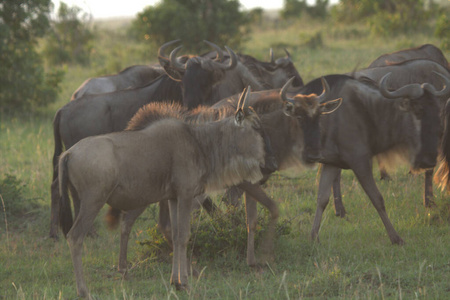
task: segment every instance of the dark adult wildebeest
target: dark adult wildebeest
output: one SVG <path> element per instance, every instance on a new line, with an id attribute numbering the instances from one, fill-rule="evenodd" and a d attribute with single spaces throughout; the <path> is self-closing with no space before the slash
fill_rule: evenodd
<path id="1" fill-rule="evenodd" d="M 370 64 L 368 68 L 380 67 L 402 62 L 410 60 L 421 59 L 428 59 L 438 63 L 448 69 L 450 66 L 448 61 L 439 48 L 431 44 L 425 44 L 418 47 L 400 50 L 395 52 L 384 54 L 379 57 Z"/>
<path id="2" fill-rule="evenodd" d="M 59 163 L 59 176 L 61 199 L 61 226 L 69 244 L 76 278 L 78 295 L 84 297 L 90 295 L 82 271 L 82 250 L 83 240 L 100 210 L 106 203 L 116 209 L 127 211 L 135 211 L 152 203 L 169 200 L 170 212 L 172 223 L 172 237 L 174 248 L 171 281 L 178 288 L 186 288 L 188 283 L 187 245 L 190 231 L 190 214 L 195 198 L 207 193 L 238 184 L 243 181 L 256 182 L 263 177 L 260 168 L 264 163 L 264 143 L 259 131 L 261 127 L 260 121 L 256 113 L 246 105 L 244 91 L 241 103 L 234 117 L 215 122 L 190 126 L 186 123 L 175 119 L 164 119 L 141 130 L 113 133 L 84 139 L 62 154 Z M 79 211 L 73 223 L 68 192 L 69 187 L 75 202 L 80 203 Z"/>
<path id="3" fill-rule="evenodd" d="M 168 58 L 164 55 L 160 53 L 159 59 L 161 64 L 172 79 L 181 81 L 183 90 L 183 103 L 190 109 L 197 107 L 199 105 L 211 105 L 222 99 L 238 93 L 245 86 L 250 85 L 253 91 L 265 90 L 272 88 L 281 88 L 290 77 L 296 76 L 296 82 L 302 82 L 300 76 L 293 66 L 292 62 L 278 65 L 269 64 L 271 68 L 265 67 L 255 67 L 256 59 L 251 61 L 247 58 L 240 58 L 226 46 L 226 48 L 229 53 L 230 61 L 229 66 L 224 73 L 223 68 L 218 69 L 216 66 L 217 62 L 205 57 L 196 56 L 189 59 L 183 64 L 179 62 L 176 58 L 181 46 L 173 49 Z M 165 44 L 171 45 L 176 41 L 172 41 Z M 277 79 L 268 79 L 272 76 L 276 76 Z M 274 83 L 279 84 L 278 86 L 270 86 Z M 292 72 L 292 66 L 296 72 Z"/>
<path id="4" fill-rule="evenodd" d="M 330 86 L 331 90 L 330 94 L 344 99 L 340 108 L 335 113 L 324 116 L 321 120 L 322 132 L 321 131 L 322 159 L 323 167 L 321 172 L 317 200 L 317 208 L 311 233 L 313 240 L 317 239 L 323 212 L 328 204 L 333 183 L 339 178 L 341 169 L 351 169 L 379 214 L 392 243 L 397 244 L 404 243 L 392 225 L 385 210 L 384 200 L 376 185 L 372 172 L 372 157 L 381 155 L 384 160 L 394 155 L 400 155 L 410 162 L 414 171 L 433 168 L 436 163 L 437 150 L 440 133 L 439 115 L 440 109 L 436 96 L 447 92 L 450 88 L 448 80 L 446 82 L 447 87 L 440 91 L 436 91 L 434 87 L 427 83 L 406 85 L 394 91 L 388 91 L 386 75 L 381 79 L 379 88 L 363 79 L 359 80 L 343 75 L 336 75 Z"/>
<path id="5" fill-rule="evenodd" d="M 71 100 L 90 94 L 97 94 L 108 93 L 129 88 L 134 88 L 144 86 L 161 75 L 166 74 L 159 64 L 155 65 L 135 65 L 128 67 L 116 74 L 90 78 L 83 82 L 77 90 L 72 94 Z"/>
<path id="6" fill-rule="evenodd" d="M 426 82 L 433 85 L 437 89 L 442 89 L 444 85 L 440 75 L 438 73 L 450 79 L 450 70 L 435 61 L 424 59 L 416 59 L 393 64 L 385 66 L 364 69 L 352 73 L 355 78 L 369 78 L 374 81 L 379 81 L 382 77 L 388 73 L 392 73 L 391 79 L 389 83 L 389 88 L 396 89 L 408 84 Z M 424 206 L 428 207 L 432 206 L 433 200 L 433 192 L 432 183 L 433 169 L 425 171 Z M 346 213 L 340 192 L 339 180 L 337 180 L 333 190 L 336 215 L 344 217 Z M 450 94 L 442 94 L 437 97 L 442 110 Z M 383 179 L 388 177 L 384 164 L 379 163 L 380 172 Z"/>
<path id="7" fill-rule="evenodd" d="M 272 153 L 277 161 L 277 168 L 263 173 L 265 182 L 270 174 L 277 169 L 297 168 L 301 169 L 312 166 L 320 157 L 320 150 L 319 115 L 329 113 L 336 108 L 328 105 L 336 100 L 324 101 L 328 87 L 324 80 L 322 94 L 300 95 L 290 98 L 286 98 L 286 92 L 294 78 L 292 78 L 280 92 L 274 92 L 259 98 L 249 99 L 249 103 L 259 115 L 264 132 L 269 138 Z M 185 121 L 191 123 L 199 123 L 215 120 L 236 110 L 237 103 L 231 98 L 220 101 L 211 108 L 202 107 L 189 111 L 178 106 L 151 103 L 145 106 L 131 120 L 128 128 L 137 129 L 144 127 L 162 117 L 178 115 Z M 271 218 L 268 227 L 267 243 L 269 250 L 271 248 L 278 212 L 277 204 L 264 193 L 259 184 L 245 182 L 237 186 L 246 192 L 246 205 L 248 234 L 247 255 L 247 263 L 251 266 L 257 265 L 254 250 L 254 238 L 257 222 L 256 200 L 270 210 Z M 160 215 L 159 228 L 170 243 L 170 221 L 165 203 L 160 203 Z M 119 272 L 125 272 L 127 266 L 126 259 L 126 242 L 121 245 L 121 252 L 119 260 Z M 127 229 L 122 230 L 122 240 L 127 241 L 133 220 L 122 225 Z M 131 214 L 133 218 L 137 218 L 143 210 Z M 110 213 L 111 217 L 118 217 L 118 213 Z"/>

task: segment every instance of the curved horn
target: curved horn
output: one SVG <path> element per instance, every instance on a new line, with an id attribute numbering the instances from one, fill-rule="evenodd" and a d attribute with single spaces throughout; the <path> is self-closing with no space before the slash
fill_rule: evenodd
<path id="1" fill-rule="evenodd" d="M 324 77 L 321 77 L 322 84 L 323 88 L 323 92 L 321 94 L 318 98 L 319 102 L 320 103 L 325 100 L 330 91 L 330 89 L 329 85 Z"/>
<path id="2" fill-rule="evenodd" d="M 181 71 L 185 71 L 186 66 L 178 62 L 177 58 L 176 58 L 178 51 L 183 47 L 181 46 L 180 46 L 176 48 L 170 53 L 170 62 L 172 66 L 173 67 Z"/>
<path id="3" fill-rule="evenodd" d="M 274 55 L 273 50 L 274 49 L 270 48 L 270 63 L 273 64 L 275 63 L 274 59 Z"/>
<path id="4" fill-rule="evenodd" d="M 413 99 L 417 98 L 423 95 L 423 91 L 422 87 L 418 84 L 409 84 L 402 87 L 392 92 L 387 89 L 387 85 L 386 82 L 387 78 L 391 75 L 391 72 L 390 72 L 385 75 L 384 75 L 380 81 L 379 85 L 379 89 L 382 95 L 387 98 L 392 98 L 407 97 Z"/>
<path id="5" fill-rule="evenodd" d="M 242 107 L 243 109 L 248 107 L 249 105 L 249 96 L 252 90 L 250 85 L 249 85 L 246 90 L 246 92 L 243 102 Z"/>
<path id="6" fill-rule="evenodd" d="M 450 79 L 438 72 L 434 71 L 432 72 L 434 73 L 443 79 L 443 89 L 439 91 L 436 90 L 434 86 L 428 83 L 426 83 L 422 84 L 422 87 L 435 96 L 439 97 L 440 96 L 444 96 L 448 94 L 450 94 Z"/>
<path id="7" fill-rule="evenodd" d="M 230 70 L 236 67 L 237 65 L 238 60 L 237 56 L 229 47 L 225 46 L 225 48 L 229 54 L 230 56 L 230 61 L 228 65 L 223 67 L 224 70 Z"/>
<path id="8" fill-rule="evenodd" d="M 295 78 L 295 76 L 293 77 L 291 77 L 285 84 L 280 91 L 280 96 L 283 101 L 292 101 L 292 99 L 288 98 L 286 96 L 288 88 L 290 87 L 292 83 Z"/>
<path id="9" fill-rule="evenodd" d="M 216 50 L 217 54 L 216 58 L 213 60 L 218 61 L 222 61 L 223 59 L 223 52 L 221 48 L 217 45 L 213 43 L 206 40 L 203 41 L 208 44 L 210 46 Z"/>
<path id="10" fill-rule="evenodd" d="M 164 53 L 165 49 L 169 46 L 173 44 L 177 43 L 182 40 L 178 39 L 176 40 L 170 41 L 166 43 L 165 43 L 160 47 L 158 51 L 158 56 L 161 58 L 165 58 L 163 59 L 169 60 Z"/>
<path id="11" fill-rule="evenodd" d="M 285 47 L 284 50 L 286 53 L 288 59 L 291 60 L 291 56 L 289 52 Z"/>
<path id="12" fill-rule="evenodd" d="M 244 99 L 247 92 L 247 87 L 245 87 L 240 97 L 238 102 L 237 109 L 238 110 L 242 108 L 243 99 Z"/>

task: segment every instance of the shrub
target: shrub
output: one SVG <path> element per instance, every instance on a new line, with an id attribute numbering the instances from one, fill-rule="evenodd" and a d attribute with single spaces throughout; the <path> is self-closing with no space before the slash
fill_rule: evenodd
<path id="1" fill-rule="evenodd" d="M 24 215 L 24 214 L 37 207 L 37 203 L 33 200 L 28 199 L 24 198 L 23 193 L 24 189 L 26 185 L 22 181 L 18 179 L 14 176 L 7 173 L 1 181 L 0 179 L 0 185 L 1 205 L 3 213 L 2 216 L 13 217 L 19 217 Z"/>
<path id="2" fill-rule="evenodd" d="M 196 257 L 206 260 L 213 260 L 219 255 L 226 256 L 231 253 L 237 254 L 241 257 L 245 257 L 247 244 L 246 216 L 244 206 L 236 207 L 228 205 L 224 212 L 216 212 L 212 217 L 203 213 L 195 213 L 191 223 L 191 235 L 188 248 Z M 168 259 L 168 254 L 171 250 L 167 242 L 159 232 L 156 225 L 147 231 L 149 239 L 137 242 L 143 247 L 143 255 L 155 260 Z M 255 238 L 255 248 L 262 239 L 269 220 L 269 212 L 265 209 L 258 214 L 258 226 Z M 276 229 L 277 235 L 288 235 L 291 231 L 290 222 L 286 220 L 282 220 L 277 225 Z"/>
<path id="3" fill-rule="evenodd" d="M 440 44 L 441 49 L 445 51 L 445 50 L 449 51 L 450 49 L 450 19 L 446 13 L 442 13 L 440 17 L 438 19 L 436 24 L 435 31 L 434 35 L 439 38 L 441 39 L 441 46 Z"/>

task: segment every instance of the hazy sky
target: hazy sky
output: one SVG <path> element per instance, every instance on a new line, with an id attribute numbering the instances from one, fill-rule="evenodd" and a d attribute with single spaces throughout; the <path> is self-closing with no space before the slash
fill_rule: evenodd
<path id="1" fill-rule="evenodd" d="M 55 11 L 58 9 L 60 1 L 65 3 L 70 6 L 76 5 L 86 12 L 92 14 L 94 18 L 120 17 L 121 16 L 130 16 L 134 17 L 137 13 L 142 11 L 147 6 L 160 2 L 159 0 L 131 0 L 123 1 L 101 0 L 51 0 L 55 5 Z M 264 9 L 282 9 L 285 0 L 239 0 L 244 9 L 252 9 L 257 7 L 261 7 Z M 315 0 L 308 0 L 309 3 L 315 3 Z M 331 0 L 330 3 L 335 3 L 339 0 Z"/>

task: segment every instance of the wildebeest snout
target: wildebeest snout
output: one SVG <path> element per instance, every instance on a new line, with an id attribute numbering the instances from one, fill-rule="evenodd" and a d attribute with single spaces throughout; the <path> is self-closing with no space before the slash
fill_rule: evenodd
<path id="1" fill-rule="evenodd" d="M 322 157 L 321 153 L 319 148 L 311 147 L 306 147 L 303 154 L 303 158 L 306 163 L 314 163 L 320 161 Z"/>

